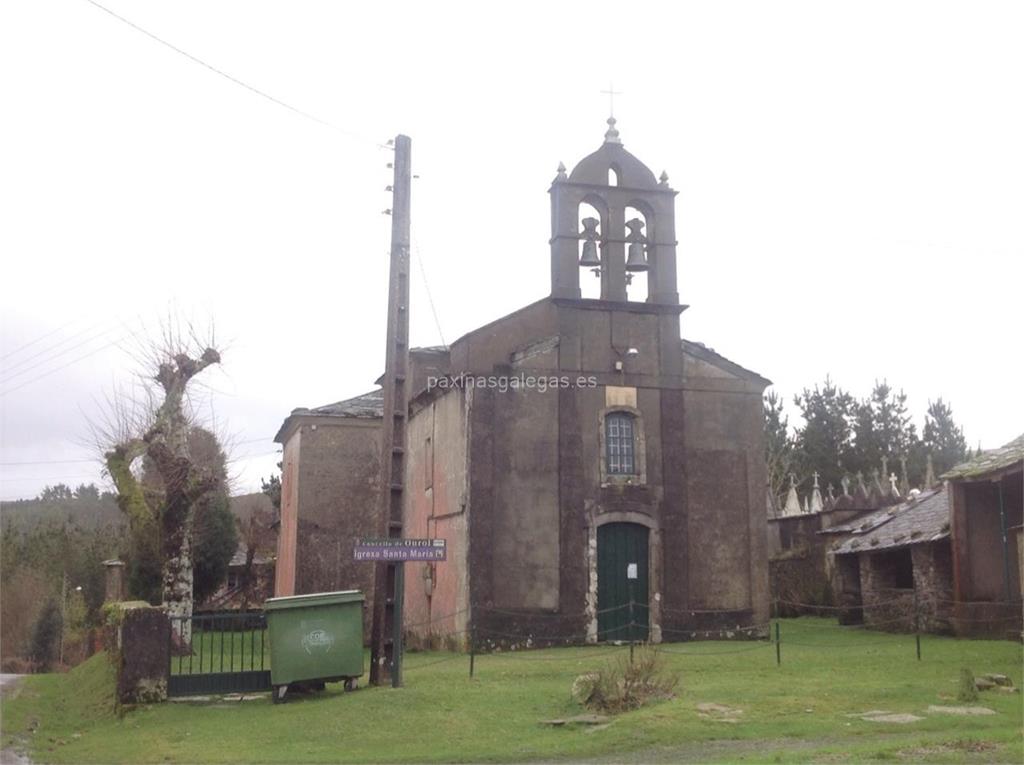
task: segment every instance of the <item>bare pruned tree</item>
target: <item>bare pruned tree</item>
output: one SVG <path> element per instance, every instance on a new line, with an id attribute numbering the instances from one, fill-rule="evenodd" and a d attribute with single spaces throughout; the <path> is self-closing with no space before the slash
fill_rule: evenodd
<path id="1" fill-rule="evenodd" d="M 172 617 L 191 616 L 193 601 L 191 544 L 192 510 L 197 500 L 218 483 L 219 477 L 190 455 L 189 432 L 194 420 L 187 400 L 190 383 L 207 368 L 220 363 L 222 357 L 213 339 L 201 340 L 190 325 L 184 329 L 171 322 L 165 325 L 159 340 L 146 346 L 138 359 L 145 367 L 140 390 L 119 392 L 108 398 L 107 420 L 102 427 L 93 426 L 94 440 L 103 452 L 104 463 L 117 491 L 119 506 L 131 524 L 133 544 L 152 544 L 146 540 L 158 540 L 158 552 L 161 568 L 161 600 Z M 143 456 L 150 461 L 160 478 L 160 490 L 147 487 L 133 468 Z M 186 645 L 191 639 L 187 620 L 178 620 L 175 628 Z"/>

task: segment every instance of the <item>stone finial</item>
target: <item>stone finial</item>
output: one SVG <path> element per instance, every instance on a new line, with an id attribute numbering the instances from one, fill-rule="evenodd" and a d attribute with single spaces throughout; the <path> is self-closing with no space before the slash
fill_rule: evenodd
<path id="1" fill-rule="evenodd" d="M 901 496 L 897 485 L 898 479 L 895 473 L 890 473 L 889 477 L 890 489 L 890 494 L 894 497 L 899 497 Z"/>
<path id="2" fill-rule="evenodd" d="M 110 603 L 123 601 L 125 597 L 125 586 L 124 581 L 125 563 L 118 559 L 110 559 L 102 562 L 105 568 L 105 588 L 104 603 Z"/>
<path id="3" fill-rule="evenodd" d="M 908 496 L 911 488 L 909 482 L 907 471 L 907 460 L 906 456 L 901 456 L 900 459 L 901 470 L 900 485 L 900 493 L 904 496 Z"/>
<path id="4" fill-rule="evenodd" d="M 566 167 L 563 162 L 559 162 L 557 170 L 556 181 L 567 180 L 567 174 Z"/>
<path id="5" fill-rule="evenodd" d="M 813 474 L 814 481 L 811 493 L 808 500 L 808 512 L 813 513 L 820 513 L 824 508 L 822 497 L 818 483 L 819 475 L 816 470 Z"/>
<path id="6" fill-rule="evenodd" d="M 659 177 L 659 185 L 663 187 L 667 187 L 669 178 L 667 172 L 663 170 Z"/>
<path id="7" fill-rule="evenodd" d="M 830 482 L 827 486 L 826 492 L 828 499 L 834 501 L 836 498 L 834 492 L 834 485 Z"/>
<path id="8" fill-rule="evenodd" d="M 605 134 L 605 143 L 610 144 L 616 144 L 621 145 L 622 143 L 619 132 L 616 127 L 617 120 L 613 117 L 609 117 L 607 121 L 609 127 Z"/>
<path id="9" fill-rule="evenodd" d="M 790 516 L 799 515 L 802 511 L 796 489 L 796 482 L 795 475 L 790 473 L 790 484 L 782 512 L 782 516 Z"/>
<path id="10" fill-rule="evenodd" d="M 818 471 L 814 471 L 813 476 L 813 488 L 819 488 L 819 479 L 820 475 Z"/>
<path id="11" fill-rule="evenodd" d="M 868 500 L 869 494 L 865 480 L 863 471 L 858 471 L 856 475 L 857 484 L 855 489 L 857 498 L 863 502 Z"/>
<path id="12" fill-rule="evenodd" d="M 931 452 L 928 452 L 926 460 L 926 471 L 923 488 L 926 490 L 930 489 L 934 486 L 936 482 L 934 470 L 933 459 Z"/>
<path id="13" fill-rule="evenodd" d="M 848 475 L 844 475 L 841 479 L 841 484 L 844 497 L 845 496 L 851 496 L 850 491 L 850 478 Z"/>

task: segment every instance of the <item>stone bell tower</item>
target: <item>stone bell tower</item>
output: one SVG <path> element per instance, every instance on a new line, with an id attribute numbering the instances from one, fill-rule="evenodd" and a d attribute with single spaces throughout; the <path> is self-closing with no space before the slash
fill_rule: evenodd
<path id="1" fill-rule="evenodd" d="M 561 164 L 550 189 L 552 210 L 551 266 L 553 298 L 581 299 L 581 277 L 592 278 L 591 271 L 600 277 L 600 300 L 615 302 L 627 302 L 627 286 L 635 274 L 647 272 L 647 303 L 675 305 L 679 302 L 676 279 L 676 246 L 674 216 L 674 198 L 677 193 L 668 186 L 668 176 L 664 173 L 657 180 L 652 171 L 624 148 L 612 116 L 602 147 L 579 162 L 570 174 Z M 598 215 L 581 218 L 581 206 L 590 206 Z"/>

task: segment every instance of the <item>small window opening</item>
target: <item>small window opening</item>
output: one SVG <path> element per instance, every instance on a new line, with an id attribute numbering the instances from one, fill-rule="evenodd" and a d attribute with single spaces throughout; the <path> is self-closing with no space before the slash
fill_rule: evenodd
<path id="1" fill-rule="evenodd" d="M 608 172 L 608 186 L 614 187 L 619 185 L 619 177 L 617 172 L 614 167 L 609 167 Z"/>
<path id="2" fill-rule="evenodd" d="M 874 554 L 872 563 L 878 576 L 879 582 L 883 587 L 898 589 L 913 589 L 914 585 L 912 555 L 909 547 L 904 547 L 896 550 Z"/>

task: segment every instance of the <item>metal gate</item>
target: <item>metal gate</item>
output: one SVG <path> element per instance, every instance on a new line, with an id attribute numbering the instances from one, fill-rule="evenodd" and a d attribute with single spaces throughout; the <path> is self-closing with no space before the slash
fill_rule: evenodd
<path id="1" fill-rule="evenodd" d="M 631 523 L 608 523 L 597 528 L 598 639 L 607 641 L 648 640 L 648 547 L 649 531 L 645 526 Z"/>
<path id="2" fill-rule="evenodd" d="M 194 614 L 189 617 L 171 617 L 170 652 L 168 680 L 168 696 L 180 696 L 267 691 L 271 689 L 269 644 L 266 638 L 266 614 L 260 611 L 234 613 Z"/>

